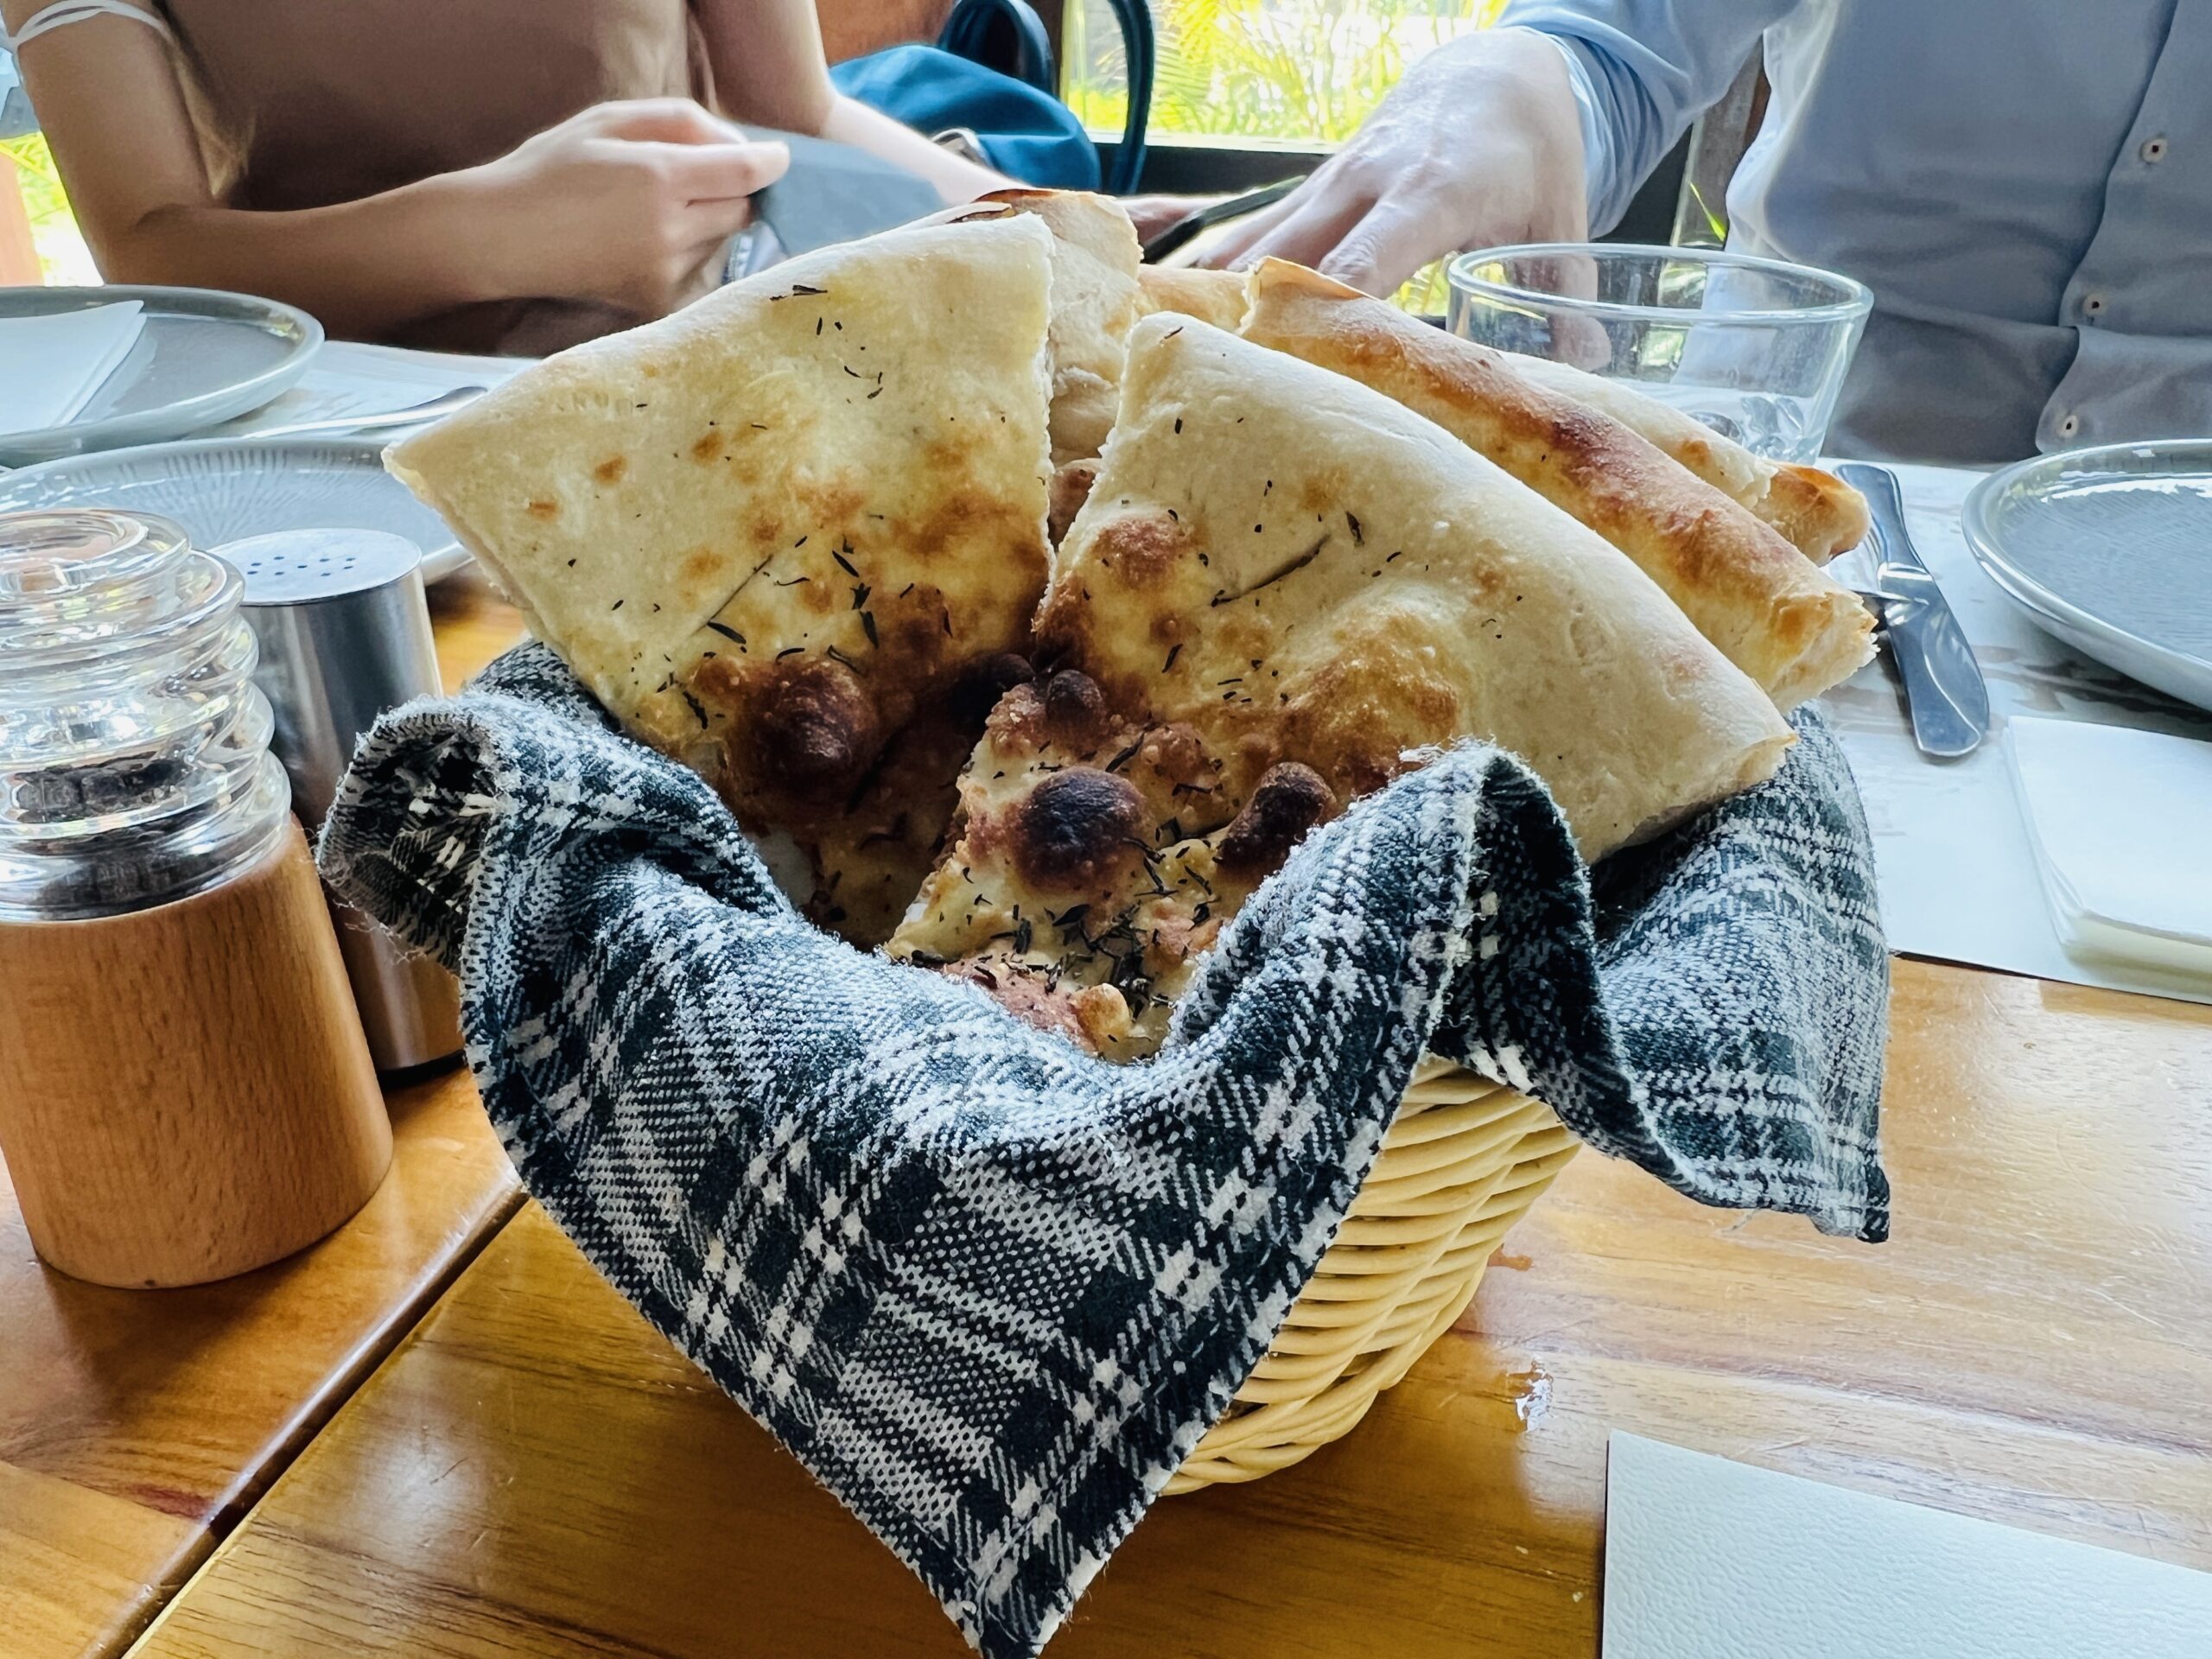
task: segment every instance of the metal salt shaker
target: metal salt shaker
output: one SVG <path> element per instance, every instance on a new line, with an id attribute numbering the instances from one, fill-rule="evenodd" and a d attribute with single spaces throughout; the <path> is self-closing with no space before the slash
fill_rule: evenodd
<path id="1" fill-rule="evenodd" d="M 295 809 L 311 835 L 320 828 L 359 740 L 385 711 L 441 687 L 417 548 L 401 536 L 361 530 L 307 530 L 271 533 L 230 543 L 213 550 L 238 570 L 245 581 L 244 616 L 257 639 L 261 659 L 254 677 L 271 705 L 276 723 L 270 747 L 289 775 Z M 388 1072 L 447 1058 L 460 1052 L 458 982 L 444 967 L 407 949 L 361 912 L 332 899 L 332 912 L 360 1017 L 377 1068 Z"/>

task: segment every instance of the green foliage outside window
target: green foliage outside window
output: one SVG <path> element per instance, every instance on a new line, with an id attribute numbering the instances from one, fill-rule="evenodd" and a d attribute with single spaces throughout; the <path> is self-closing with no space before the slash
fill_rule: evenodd
<path id="1" fill-rule="evenodd" d="M 1307 148 L 1339 143 L 1351 135 L 1413 61 L 1429 49 L 1493 22 L 1505 0 L 1150 0 L 1158 33 L 1159 55 L 1150 130 L 1156 138 L 1209 138 L 1258 146 L 1274 143 Z M 1073 0 L 1067 10 L 1063 98 L 1094 132 L 1118 133 L 1128 109 L 1126 72 L 1119 29 L 1100 0 Z M 1398 292 L 1395 302 L 1420 314 L 1443 312 L 1448 289 L 1439 261 Z"/>
<path id="2" fill-rule="evenodd" d="M 1435 46 L 1491 22 L 1505 0 L 1151 0 L 1159 36 L 1159 62 L 1151 124 L 1154 133 L 1305 143 L 1339 142 L 1351 135 L 1414 59 Z M 1104 132 L 1120 130 L 1128 103 L 1120 34 L 1109 10 L 1096 0 L 1078 0 L 1068 9 L 1064 57 L 1065 99 L 1092 129 Z"/>
<path id="3" fill-rule="evenodd" d="M 92 283 L 99 280 L 92 258 L 79 235 L 43 135 L 35 134 L 0 141 L 0 154 L 14 163 L 12 185 L 21 193 L 46 281 L 51 283 Z M 11 182 L 4 168 L 0 168 L 0 189 L 9 188 Z"/>

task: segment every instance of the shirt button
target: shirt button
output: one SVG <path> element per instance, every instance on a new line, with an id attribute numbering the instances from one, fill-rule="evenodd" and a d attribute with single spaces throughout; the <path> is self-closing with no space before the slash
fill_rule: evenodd
<path id="1" fill-rule="evenodd" d="M 2076 435 L 2080 429 L 2081 423 L 2077 414 L 2069 413 L 2057 422 L 2056 429 L 2061 436 L 2069 438 Z"/>
<path id="2" fill-rule="evenodd" d="M 2154 165 L 2164 159 L 2168 148 L 2168 139 L 2161 134 L 2147 139 L 2139 146 L 2139 156 L 2145 163 Z"/>

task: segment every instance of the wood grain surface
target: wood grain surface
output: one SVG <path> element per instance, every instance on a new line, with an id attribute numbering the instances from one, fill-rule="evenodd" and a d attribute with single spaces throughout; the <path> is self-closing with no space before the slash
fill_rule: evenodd
<path id="1" fill-rule="evenodd" d="M 1897 1194 L 1895 1238 L 1878 1249 L 1822 1238 L 1799 1221 L 1704 1211 L 1627 1166 L 1585 1154 L 1507 1243 L 1471 1312 L 1348 1440 L 1264 1482 L 1160 1502 L 1080 1605 L 1051 1655 L 1591 1655 L 1597 1646 L 1605 1433 L 1620 1427 L 1777 1468 L 2204 1567 L 2212 1560 L 2212 1010 L 1933 965 L 1898 963 L 1885 1143 Z M 144 1639 L 146 1656 L 372 1652 L 475 1656 L 958 1655 L 963 1646 L 916 1582 L 785 1454 L 609 1291 L 533 1207 L 488 1247 L 417 1332 L 324 1431 Z"/>
<path id="2" fill-rule="evenodd" d="M 300 826 L 288 816 L 274 843 L 209 890 L 122 915 L 35 923 L 0 919 L 0 1135 L 25 1226 L 49 1264 L 95 1284 L 140 1287 L 198 1284 L 260 1267 L 314 1243 L 348 1218 L 375 1190 L 390 1160 L 387 1116 L 314 860 Z"/>
<path id="3" fill-rule="evenodd" d="M 34 1255 L 4 1166 L 0 1166 L 0 1655 L 8 1659 L 62 1659 L 118 1652 L 183 1580 L 520 1200 L 514 1179 L 465 1073 L 454 1070 L 387 1090 L 394 1140 L 393 1163 L 378 1192 L 352 1221 L 317 1247 L 250 1274 L 201 1287 L 153 1292 L 105 1290 L 52 1273 Z M 522 635 L 518 617 L 474 570 L 429 590 L 442 673 L 450 690 Z"/>
<path id="4" fill-rule="evenodd" d="M 518 610 L 505 601 L 480 568 L 471 563 L 460 573 L 426 589 L 442 676 L 448 691 L 455 691 L 488 662 L 523 638 L 524 632 Z"/>
<path id="5" fill-rule="evenodd" d="M 264 1269 L 211 1285 L 166 1291 L 108 1290 L 64 1277 L 35 1259 L 10 1188 L 0 1180 L 0 1653 L 10 1659 L 50 1659 L 117 1651 L 431 1301 L 454 1270 L 518 1202 L 514 1179 L 465 1072 L 452 1071 L 391 1092 L 394 1160 L 378 1192 L 349 1223 L 316 1246 Z"/>

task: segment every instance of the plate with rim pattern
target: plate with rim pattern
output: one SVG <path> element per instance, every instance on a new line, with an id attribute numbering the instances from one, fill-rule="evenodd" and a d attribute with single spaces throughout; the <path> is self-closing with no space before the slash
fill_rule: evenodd
<path id="1" fill-rule="evenodd" d="M 0 476 L 0 511 L 94 507 L 157 514 L 180 524 L 197 547 L 211 550 L 245 537 L 300 529 L 364 529 L 398 533 L 423 550 L 423 578 L 432 582 L 454 574 L 470 562 L 442 518 L 383 468 L 381 455 L 386 437 L 311 437 L 258 439 L 249 437 L 193 440 L 69 457 Z"/>

